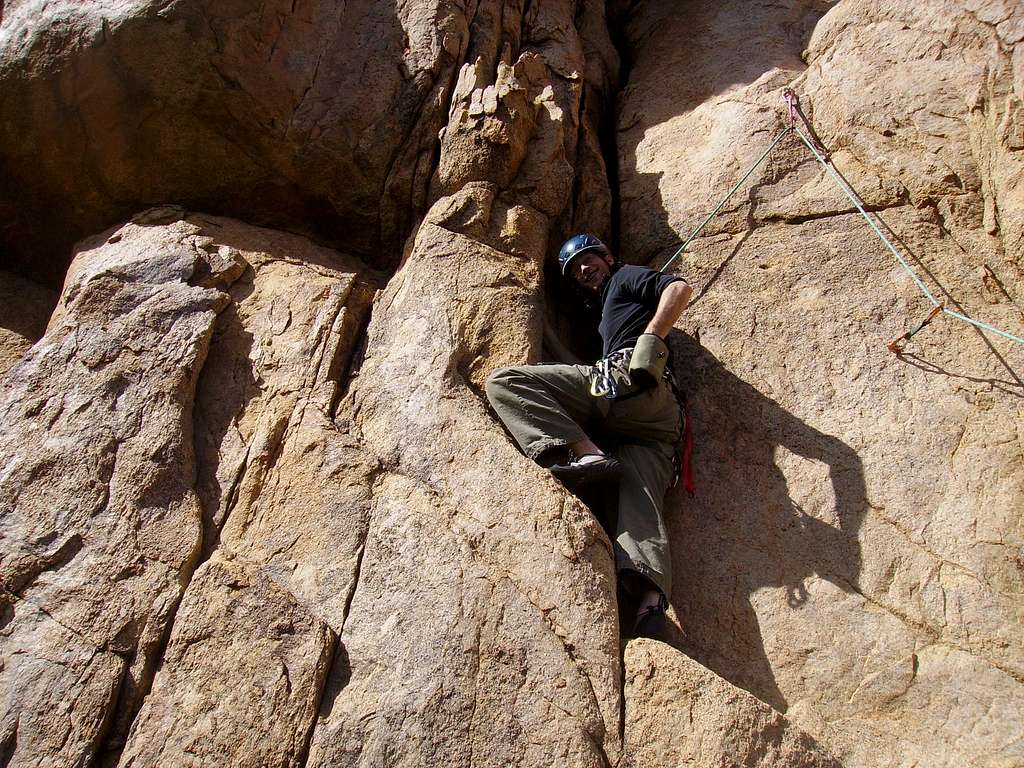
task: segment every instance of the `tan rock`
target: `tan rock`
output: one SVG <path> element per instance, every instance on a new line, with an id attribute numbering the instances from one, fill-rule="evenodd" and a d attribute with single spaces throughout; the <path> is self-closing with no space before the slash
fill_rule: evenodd
<path id="1" fill-rule="evenodd" d="M 0 376 L 4 375 L 44 333 L 48 319 L 57 300 L 57 293 L 9 272 L 0 271 Z"/>
<path id="2" fill-rule="evenodd" d="M 798 141 L 786 139 L 672 269 L 692 281 L 698 294 L 672 344 L 694 416 L 698 494 L 669 496 L 675 579 L 673 601 L 692 657 L 773 706 L 832 750 L 848 766 L 1017 765 L 1024 709 L 1021 684 L 1019 514 L 1023 500 L 1019 398 L 1023 348 L 943 316 L 912 340 L 901 359 L 886 351 L 886 343 L 923 320 L 931 304 Z M 792 84 L 839 169 L 895 234 L 894 240 L 933 292 L 947 305 L 1021 335 L 1016 212 L 1018 163 L 1009 127 L 1021 92 L 1012 57 L 1021 11 L 995 3 L 840 3 L 819 20 L 813 6 L 796 4 L 787 16 L 769 3 L 748 3 L 742 15 L 714 3 L 697 3 L 684 18 L 669 4 L 649 4 L 632 20 L 628 35 L 636 58 L 619 110 L 622 233 L 625 254 L 660 265 L 785 126 L 781 89 Z M 696 38 L 693 45 L 676 45 L 683 34 Z"/>
<path id="3" fill-rule="evenodd" d="M 184 765 L 301 766 L 335 639 L 330 629 L 295 603 L 292 597 L 256 570 L 217 555 L 198 569 L 179 608 L 173 632 L 163 658 L 163 667 L 137 718 L 119 766 Z M 236 721 L 259 727 L 231 728 Z"/>
<path id="4" fill-rule="evenodd" d="M 157 653 L 200 549 L 201 509 L 193 489 L 195 472 L 191 438 L 192 395 L 217 313 L 228 302 L 225 293 L 192 283 L 211 266 L 186 232 L 179 229 L 155 232 L 130 224 L 111 237 L 83 245 L 61 298 L 62 308 L 45 335 L 3 381 L 0 402 L 0 528 L 0 580 L 7 617 L 2 630 L 2 742 L 12 764 L 47 763 L 82 764 L 90 760 L 106 727 L 120 707 L 130 709 L 151 676 Z"/>
<path id="5" fill-rule="evenodd" d="M 262 492 L 274 490 L 267 477 L 283 457 L 280 450 L 293 426 L 297 428 L 304 410 L 311 407 L 326 415 L 333 413 L 342 381 L 369 310 L 376 277 L 354 260 L 293 235 L 246 226 L 226 219 L 192 216 L 188 221 L 216 243 L 216 249 L 243 259 L 246 269 L 230 288 L 232 303 L 215 326 L 211 351 L 198 385 L 196 422 L 200 461 L 201 494 L 214 530 L 208 538 L 212 548 L 218 531 L 235 508 L 242 507 L 240 518 L 250 518 Z"/>
<path id="6" fill-rule="evenodd" d="M 5 592 L 0 598 L 4 627 L 0 634 L 0 688 L 3 692 L 3 710 L 0 721 L 0 749 L 8 765 L 81 765 L 96 748 L 117 699 L 118 687 L 128 665 L 122 655 L 101 648 L 96 638 L 61 625 L 40 608 Z"/>
<path id="7" fill-rule="evenodd" d="M 686 766 L 741 766 L 749 768 L 841 768 L 840 763 L 810 737 L 760 700 L 733 685 L 669 646 L 652 640 L 640 639 L 626 643 L 624 654 L 625 750 L 624 765 L 651 768 Z"/>
<path id="8" fill-rule="evenodd" d="M 333 682 L 313 738 L 308 765 L 369 764 L 422 765 L 446 764 L 603 766 L 614 758 L 617 732 L 609 731 L 601 701 L 611 693 L 587 662 L 592 643 L 582 644 L 578 629 L 548 595 L 520 584 L 527 564 L 541 576 L 564 583 L 561 564 L 548 556 L 530 563 L 490 562 L 503 554 L 488 553 L 501 538 L 447 504 L 420 481 L 389 473 L 375 487 L 373 516 L 357 589 L 336 660 Z M 532 517 L 529 510 L 523 510 L 524 522 Z"/>
<path id="9" fill-rule="evenodd" d="M 352 590 L 366 524 L 369 463 L 329 418 L 373 289 L 345 257 L 296 237 L 169 208 L 153 209 L 81 247 L 46 335 L 6 381 L 9 391 L 3 576 L 11 620 L 4 629 L 6 710 L 3 737 L 15 760 L 85 759 L 99 749 L 101 737 L 115 756 L 151 681 L 160 646 L 201 551 L 205 528 L 206 548 L 244 554 L 236 563 L 254 585 L 249 601 L 275 594 L 295 613 L 304 601 L 340 628 Z M 125 759 L 147 761 L 153 748 L 164 765 L 182 759 L 181 744 L 202 742 L 209 721 L 169 720 L 200 677 L 250 662 L 237 656 L 236 600 L 222 579 L 205 578 L 189 588 L 186 607 L 221 606 L 206 628 L 205 671 L 191 671 L 189 654 L 167 656 Z M 294 762 L 302 752 L 313 720 L 330 647 L 325 619 L 310 619 L 307 635 L 319 643 L 321 657 L 293 698 L 224 705 L 216 714 L 219 736 L 228 741 L 249 731 L 255 711 L 275 712 L 273 720 L 291 720 L 294 743 L 286 750 Z M 58 652 L 71 654 L 61 676 L 51 669 L 34 681 L 24 670 L 45 665 Z M 78 705 L 51 713 L 47 703 L 55 694 Z M 24 471 L 43 479 L 26 494 Z M 45 422 L 25 412 L 25 408 L 54 412 Z M 202 464 L 196 473 L 193 440 Z M 221 536 L 224 520 L 238 514 Z M 191 631 L 186 617 L 179 634 Z"/>
<path id="10" fill-rule="evenodd" d="M 621 755 L 618 645 L 610 544 L 591 513 L 513 447 L 487 409 L 479 389 L 496 366 L 538 359 L 542 324 L 541 277 L 550 217 L 564 211 L 570 200 L 583 63 L 579 38 L 566 5 L 536 4 L 524 26 L 524 53 L 495 70 L 498 82 L 488 82 L 485 64 L 466 69 L 454 110 L 462 123 L 442 140 L 438 193 L 451 193 L 437 200 L 409 244 L 401 268 L 378 300 L 368 332 L 366 356 L 351 390 L 353 421 L 365 445 L 380 459 L 381 473 L 374 487 L 369 537 L 321 719 L 314 732 L 309 765 L 393 761 L 402 765 L 454 764 L 613 765 Z M 518 84 L 534 100 L 534 119 L 518 124 L 512 110 Z M 513 151 L 523 159 L 495 182 L 478 182 L 477 170 L 506 162 Z M 486 110 L 487 93 L 501 101 L 492 114 Z"/>
<path id="11" fill-rule="evenodd" d="M 58 285 L 72 242 L 121 220 L 155 200 L 167 200 L 331 238 L 341 237 L 347 250 L 393 266 L 404 239 L 425 208 L 437 132 L 444 123 L 448 95 L 468 44 L 469 13 L 433 1 L 393 4 L 323 0 L 307 4 L 278 0 L 254 9 L 208 1 L 170 4 L 153 0 L 92 3 L 7 1 L 0 23 L 0 152 L 6 180 L 0 199 L 0 218 L 6 221 L 0 245 L 20 272 Z"/>
<path id="12" fill-rule="evenodd" d="M 329 765 L 341 760 L 372 759 L 396 737 L 406 745 L 403 759 L 414 765 L 469 758 L 496 765 L 518 760 L 542 766 L 567 754 L 572 764 L 597 765 L 618 755 L 619 662 L 611 547 L 592 514 L 510 444 L 473 389 L 490 370 L 476 354 L 493 365 L 529 349 L 522 329 L 538 325 L 528 289 L 537 285 L 539 266 L 428 221 L 421 228 L 402 269 L 379 300 L 370 328 L 366 357 L 353 388 L 353 412 L 363 440 L 381 460 L 382 474 L 374 488 L 371 524 L 358 585 L 341 637 L 345 655 L 335 665 L 333 689 L 340 691 L 314 732 L 309 765 Z M 472 201 L 443 199 L 434 207 L 442 213 L 474 206 Z"/>
<path id="13" fill-rule="evenodd" d="M 618 235 L 627 260 L 660 264 L 784 126 L 781 89 L 794 85 L 837 167 L 881 215 L 936 296 L 959 309 L 1020 333 L 1022 14 L 1013 2 L 688 3 L 544 2 L 267 3 L 250 13 L 230 3 L 0 3 L 0 164 L 10 182 L 0 194 L 4 267 L 56 281 L 66 262 L 61 244 L 125 217 L 143 200 L 178 199 L 317 234 L 380 267 L 398 267 L 367 314 L 383 274 L 299 237 L 163 206 L 81 245 L 45 335 L 23 334 L 0 400 L 0 762 L 13 765 L 644 765 L 832 765 L 831 751 L 849 768 L 1020 765 L 1024 728 L 1021 548 L 1021 349 L 941 317 L 894 358 L 884 344 L 925 316 L 929 303 L 792 135 L 673 267 L 699 289 L 671 342 L 694 417 L 698 495 L 670 494 L 667 510 L 674 549 L 674 649 L 644 640 L 627 644 L 624 688 L 609 541 L 588 509 L 516 450 L 488 410 L 480 388 L 491 369 L 585 347 L 583 333 L 571 334 L 550 260 L 565 234 Z M 620 85 L 608 28 L 626 18 L 628 82 L 618 101 L 617 172 L 605 168 L 610 93 Z"/>
<path id="14" fill-rule="evenodd" d="M 368 521 L 371 477 L 377 466 L 330 417 L 372 296 L 374 276 L 347 257 L 296 236 L 250 227 L 228 219 L 191 215 L 172 226 L 191 227 L 211 251 L 237 259 L 246 269 L 230 287 L 231 304 L 218 318 L 196 394 L 195 436 L 200 465 L 198 486 L 205 513 L 207 554 L 229 559 L 254 585 L 250 603 L 264 596 L 286 612 L 308 614 L 306 637 L 320 649 L 301 679 L 292 675 L 295 694 L 282 698 L 268 690 L 264 702 L 255 690 L 215 708 L 218 744 L 204 753 L 198 745 L 208 743 L 208 720 L 177 716 L 181 699 L 211 709 L 217 699 L 200 697 L 203 676 L 241 667 L 234 681 L 241 685 L 253 664 L 231 608 L 203 623 L 205 671 L 196 669 L 194 658 L 170 650 L 126 746 L 121 764 L 186 764 L 192 758 L 216 765 L 226 750 L 256 766 L 272 760 L 265 751 L 247 750 L 254 723 L 280 721 L 289 734 L 276 748 L 285 764 L 301 763 L 331 653 L 319 636 L 341 629 L 354 586 Z M 185 592 L 184 606 L 235 605 L 238 598 L 223 578 L 194 581 Z"/>
<path id="15" fill-rule="evenodd" d="M 973 765 L 997 768 L 1019 765 L 1024 759 L 1020 738 L 1020 699 L 1016 691 L 1018 685 L 1013 678 L 973 655 L 948 646 L 935 645 L 922 648 L 918 652 L 866 677 L 851 703 L 851 713 L 848 717 L 829 722 L 825 728 L 828 739 L 846 752 L 863 755 L 864 764 L 882 765 L 918 762 L 925 765 L 954 766 Z"/>

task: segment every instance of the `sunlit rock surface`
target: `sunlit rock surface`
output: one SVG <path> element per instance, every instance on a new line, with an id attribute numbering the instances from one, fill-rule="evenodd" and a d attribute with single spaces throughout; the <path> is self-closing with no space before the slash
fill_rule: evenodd
<path id="1" fill-rule="evenodd" d="M 58 2 L 15 0 L 0 7 L 0 362 L 0 763 L 12 766 L 677 766 L 1003 768 L 1024 763 L 1021 514 L 1024 510 L 1024 351 L 1013 342 L 940 316 L 894 356 L 885 344 L 922 321 L 932 306 L 795 135 L 789 134 L 670 269 L 695 285 L 695 299 L 669 340 L 693 420 L 697 494 L 671 490 L 667 505 L 675 572 L 667 641 L 620 641 L 611 545 L 595 514 L 517 450 L 487 407 L 481 385 L 494 367 L 587 353 L 584 314 L 551 265 L 564 236 L 583 229 L 608 239 L 627 261 L 660 267 L 788 123 L 782 90 L 794 88 L 831 158 L 933 294 L 948 307 L 1024 336 L 1022 108 L 1024 13 L 1014 2 L 498 2 Z"/>

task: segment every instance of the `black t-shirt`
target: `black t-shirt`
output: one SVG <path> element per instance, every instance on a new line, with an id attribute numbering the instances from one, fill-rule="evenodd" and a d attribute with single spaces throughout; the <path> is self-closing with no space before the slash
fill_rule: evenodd
<path id="1" fill-rule="evenodd" d="M 602 313 L 599 328 L 603 344 L 602 357 L 620 349 L 633 346 L 655 314 L 663 290 L 671 283 L 681 281 L 679 277 L 666 275 L 644 267 L 628 265 L 621 267 L 608 278 L 601 292 Z"/>

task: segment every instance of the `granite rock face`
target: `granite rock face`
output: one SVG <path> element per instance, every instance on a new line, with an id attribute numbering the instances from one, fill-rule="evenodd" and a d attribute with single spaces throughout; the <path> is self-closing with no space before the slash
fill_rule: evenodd
<path id="1" fill-rule="evenodd" d="M 125 767 L 180 764 L 184 755 L 203 764 L 221 761 L 229 754 L 233 766 L 299 765 L 333 649 L 334 635 L 328 627 L 305 610 L 285 591 L 259 572 L 217 556 L 199 568 L 177 613 L 174 631 L 164 654 L 162 671 L 137 719 L 134 734 L 119 763 Z M 261 723 L 261 728 L 225 728 L 229 722 Z"/>
<path id="2" fill-rule="evenodd" d="M 709 670 L 668 646 L 649 639 L 639 639 L 626 646 L 624 662 L 624 714 L 627 736 L 625 766 L 656 768 L 672 766 L 709 766 L 735 765 L 753 768 L 841 768 L 841 763 L 807 735 L 762 701 L 736 688 Z"/>
<path id="3" fill-rule="evenodd" d="M 674 538 L 675 606 L 691 656 L 773 706 L 833 750 L 845 765 L 1008 765 L 1022 762 L 1024 648 L 1017 637 L 1023 611 L 1020 512 L 1024 503 L 1021 418 L 1024 347 L 943 315 L 911 340 L 899 358 L 885 344 L 924 319 L 932 306 L 798 138 L 790 134 L 671 269 L 692 281 L 697 296 L 672 344 L 696 423 L 698 494 L 674 496 L 669 514 Z M 771 3 L 748 3 L 740 16 L 727 6 L 697 2 L 679 15 L 666 4 L 647 4 L 629 22 L 628 41 L 636 59 L 618 110 L 623 252 L 659 267 L 788 123 L 780 93 L 793 86 L 838 170 L 877 214 L 930 291 L 948 307 L 1021 336 L 1020 140 L 1022 12 L 1010 3 L 839 3 L 830 9 L 795 3 L 786 15 Z M 694 47 L 676 44 L 683 34 L 697 37 Z"/>
<path id="4" fill-rule="evenodd" d="M 211 261 L 185 232 L 159 232 L 157 248 L 132 248 L 148 233 L 131 224 L 125 230 L 81 248 L 49 330 L 4 380 L 0 437 L 2 540 L 2 597 L 4 605 L 2 688 L 6 705 L 0 739 L 8 751 L 79 765 L 94 751 L 119 702 L 137 699 L 158 660 L 160 645 L 200 551 L 202 526 L 200 502 L 194 490 L 195 463 L 192 442 L 192 396 L 218 312 L 227 304 L 227 296 L 212 285 L 236 268 L 233 260 Z"/>
<path id="5" fill-rule="evenodd" d="M 73 242 L 119 221 L 148 205 L 167 201 L 318 235 L 381 264 L 392 264 L 416 217 L 423 213 L 437 133 L 444 123 L 449 94 L 470 42 L 466 14 L 451 12 L 444 2 L 398 3 L 276 0 L 270 3 L 142 0 L 91 3 L 7 0 L 0 17 L 0 174 L 7 180 L 0 195 L 0 250 L 23 272 L 37 280 L 58 284 Z"/>
<path id="6" fill-rule="evenodd" d="M 592 511 L 516 450 L 487 406 L 482 383 L 495 367 L 584 354 L 590 341 L 552 263 L 564 236 L 585 229 L 610 240 L 626 261 L 660 266 L 787 123 L 781 92 L 794 87 L 831 158 L 939 301 L 1021 336 L 1024 230 L 1022 109 L 1024 13 L 1013 2 L 569 2 L 113 2 L 85 4 L 15 0 L 0 10 L 0 231 L 3 367 L 0 402 L 0 764 L 14 766 L 748 766 L 762 768 L 1009 766 L 1024 763 L 1024 643 L 1022 347 L 941 316 L 893 356 L 885 344 L 924 318 L 931 305 L 799 140 L 789 134 L 670 269 L 695 285 L 695 299 L 669 340 L 693 419 L 698 493 L 670 492 L 667 505 L 675 572 L 667 641 L 620 641 L 611 543 Z"/>
<path id="7" fill-rule="evenodd" d="M 333 648 L 333 630 L 287 591 L 265 584 L 274 577 L 319 587 L 336 603 L 345 599 L 360 541 L 358 523 L 365 488 L 336 483 L 318 493 L 316 480 L 359 471 L 366 463 L 345 453 L 345 437 L 327 416 L 372 291 L 372 273 L 344 272 L 345 257 L 299 238 L 211 217 L 187 216 L 178 208 L 148 210 L 128 224 L 80 246 L 47 333 L 9 373 L 5 385 L 3 591 L 6 619 L 3 631 L 4 749 L 15 765 L 51 760 L 84 765 L 120 747 L 145 695 L 149 709 L 136 724 L 163 765 L 182 755 L 163 751 L 154 734 L 186 745 L 200 734 L 183 734 L 161 712 L 189 719 L 177 706 L 192 658 L 180 645 L 197 630 L 181 630 L 163 652 L 179 602 L 197 564 L 215 549 L 225 558 L 255 550 L 250 560 L 268 568 L 257 573 L 243 561 L 228 563 L 189 586 L 186 614 L 216 609 L 206 620 L 207 676 L 228 664 L 246 600 L 292 601 L 280 614 L 310 615 L 299 634 L 327 660 Z M 294 451 L 303 451 L 302 488 L 287 495 L 305 514 L 289 516 L 289 531 L 253 513 L 254 498 L 275 499 L 273 482 Z M 340 522 L 317 520 L 318 503 L 352 510 L 338 536 L 326 543 L 301 536 L 305 524 L 324 536 Z M 316 687 L 297 695 L 295 705 L 315 709 L 319 695 Z M 308 667 L 306 682 L 323 681 L 327 661 Z M 245 592 L 235 596 L 230 569 L 244 570 Z M 260 708 L 232 708 L 230 699 L 217 702 L 239 719 Z M 149 691 L 158 662 L 170 677 Z M 149 760 L 134 742 L 125 759 Z M 328 601 L 316 599 L 318 610 L 331 610 Z M 309 733 L 307 716 L 296 733 Z M 286 652 L 307 654 L 284 642 Z M 252 493 L 266 480 L 266 493 Z"/>

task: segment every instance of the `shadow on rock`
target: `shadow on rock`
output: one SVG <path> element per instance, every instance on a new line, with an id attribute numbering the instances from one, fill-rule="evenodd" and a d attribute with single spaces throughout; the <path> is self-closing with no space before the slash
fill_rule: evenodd
<path id="1" fill-rule="evenodd" d="M 216 547 L 235 485 L 244 469 L 245 451 L 235 423 L 250 401 L 260 393 L 251 358 L 253 335 L 246 330 L 236 306 L 253 291 L 252 272 L 250 267 L 243 278 L 232 287 L 232 302 L 218 316 L 210 349 L 198 382 L 194 414 L 195 442 L 197 466 L 197 487 L 203 507 L 203 553 L 205 559 Z M 243 464 L 232 468 L 221 467 L 223 457 L 237 453 Z M 223 487 L 225 477 L 231 477 L 231 486 Z"/>
<path id="2" fill-rule="evenodd" d="M 808 425 L 723 367 L 720 361 L 682 333 L 674 332 L 670 339 L 681 389 L 687 392 L 694 433 L 697 492 L 692 496 L 678 489 L 669 493 L 665 508 L 674 554 L 673 604 L 686 635 L 678 646 L 706 666 L 784 713 L 788 705 L 772 673 L 751 595 L 762 588 L 786 588 L 786 605 L 779 610 L 799 610 L 813 598 L 805 581 L 817 575 L 849 593 L 856 593 L 862 557 L 857 536 L 867 507 L 862 461 L 849 445 Z M 806 512 L 790 495 L 786 476 L 776 461 L 784 451 L 820 465 L 814 469 L 826 475 L 834 505 Z"/>
<path id="3" fill-rule="evenodd" d="M 682 241 L 681 233 L 695 226 L 717 201 L 703 200 L 700 189 L 726 189 L 758 155 L 761 142 L 767 148 L 771 135 L 780 129 L 783 104 L 774 93 L 806 68 L 800 56 L 815 26 L 828 7 L 826 3 L 808 0 L 781 12 L 778 4 L 757 0 L 745 4 L 741 15 L 731 5 L 695 0 L 681 4 L 661 1 L 640 5 L 630 16 L 626 36 L 627 56 L 632 59 L 627 85 L 619 97 L 617 135 L 621 206 L 621 256 L 628 262 L 660 266 Z M 729 203 L 704 234 L 744 230 L 747 200 L 739 196 Z M 673 189 L 677 209 L 672 217 L 662 203 L 662 191 Z M 733 140 L 747 143 L 752 136 L 757 143 L 739 150 L 724 151 Z M 767 111 L 754 103 L 777 103 L 777 112 Z M 747 122 L 755 128 L 743 135 L 736 127 Z M 763 180 L 773 177 L 771 161 L 762 173 Z"/>

